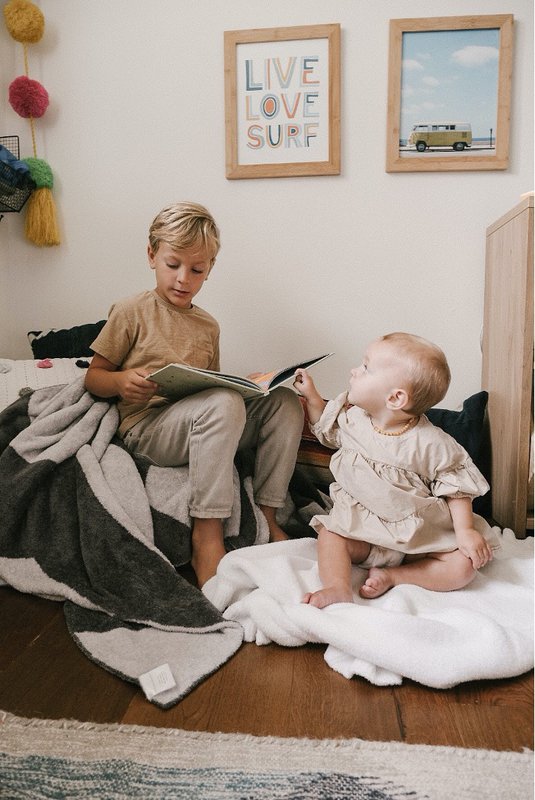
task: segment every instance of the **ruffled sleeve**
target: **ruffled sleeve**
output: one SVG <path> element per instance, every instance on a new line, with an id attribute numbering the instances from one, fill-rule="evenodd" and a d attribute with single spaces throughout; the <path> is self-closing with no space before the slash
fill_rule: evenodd
<path id="1" fill-rule="evenodd" d="M 319 420 L 314 424 L 310 424 L 310 429 L 320 442 L 328 447 L 335 448 L 339 448 L 341 444 L 340 430 L 338 420 L 339 415 L 344 410 L 347 405 L 347 392 L 344 392 L 336 398 L 328 401 Z"/>
<path id="2" fill-rule="evenodd" d="M 434 496 L 439 497 L 454 497 L 458 498 L 467 497 L 473 498 L 484 495 L 490 488 L 489 484 L 469 456 L 466 453 L 463 462 L 446 469 L 438 473 L 431 485 L 431 491 Z"/>

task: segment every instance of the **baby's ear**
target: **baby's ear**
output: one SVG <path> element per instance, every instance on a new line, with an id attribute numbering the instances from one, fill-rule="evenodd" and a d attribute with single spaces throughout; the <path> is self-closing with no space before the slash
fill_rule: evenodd
<path id="1" fill-rule="evenodd" d="M 407 391 L 404 389 L 394 389 L 387 398 L 386 405 L 391 410 L 404 410 L 408 406 L 409 402 L 409 397 Z"/>

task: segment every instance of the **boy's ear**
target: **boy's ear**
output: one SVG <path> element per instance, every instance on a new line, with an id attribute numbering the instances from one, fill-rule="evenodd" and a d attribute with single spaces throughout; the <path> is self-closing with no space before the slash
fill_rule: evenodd
<path id="1" fill-rule="evenodd" d="M 409 402 L 409 397 L 407 391 L 404 389 L 393 389 L 390 394 L 387 398 L 386 403 L 387 407 L 391 410 L 404 410 L 408 406 Z"/>
<path id="2" fill-rule="evenodd" d="M 147 249 L 147 250 L 149 265 L 151 269 L 155 269 L 154 261 L 154 257 L 155 255 L 150 244 L 148 244 Z"/>

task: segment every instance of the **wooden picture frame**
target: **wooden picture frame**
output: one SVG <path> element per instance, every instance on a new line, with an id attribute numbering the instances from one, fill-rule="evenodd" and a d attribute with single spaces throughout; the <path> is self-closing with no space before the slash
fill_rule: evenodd
<path id="1" fill-rule="evenodd" d="M 224 33 L 226 155 L 226 175 L 228 179 L 333 175 L 340 173 L 340 24 L 325 24 L 293 27 L 228 31 Z"/>
<path id="2" fill-rule="evenodd" d="M 442 17 L 390 20 L 388 88 L 386 172 L 477 170 L 494 170 L 507 169 L 509 164 L 509 138 L 513 32 L 513 14 L 498 15 Z M 424 112 L 426 96 L 428 112 Z"/>

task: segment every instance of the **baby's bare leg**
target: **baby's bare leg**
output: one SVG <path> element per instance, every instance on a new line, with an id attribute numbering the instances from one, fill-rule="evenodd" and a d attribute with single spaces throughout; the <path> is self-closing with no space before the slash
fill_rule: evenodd
<path id="1" fill-rule="evenodd" d="M 302 602 L 321 608 L 331 604 L 343 602 L 353 602 L 351 579 L 351 565 L 365 560 L 370 550 L 370 545 L 364 542 L 348 539 L 330 531 L 322 526 L 318 534 L 318 554 L 319 574 L 324 588 L 313 593 L 307 593 L 303 598 Z"/>
<path id="2" fill-rule="evenodd" d="M 429 554 L 415 560 L 406 560 L 400 566 L 379 568 L 373 566 L 369 571 L 368 576 L 359 593 L 364 598 L 374 598 L 383 594 L 395 585 L 404 584 L 417 585 L 430 590 L 443 592 L 456 590 L 462 588 L 472 581 L 476 574 L 469 559 L 459 549 L 451 552 Z"/>

